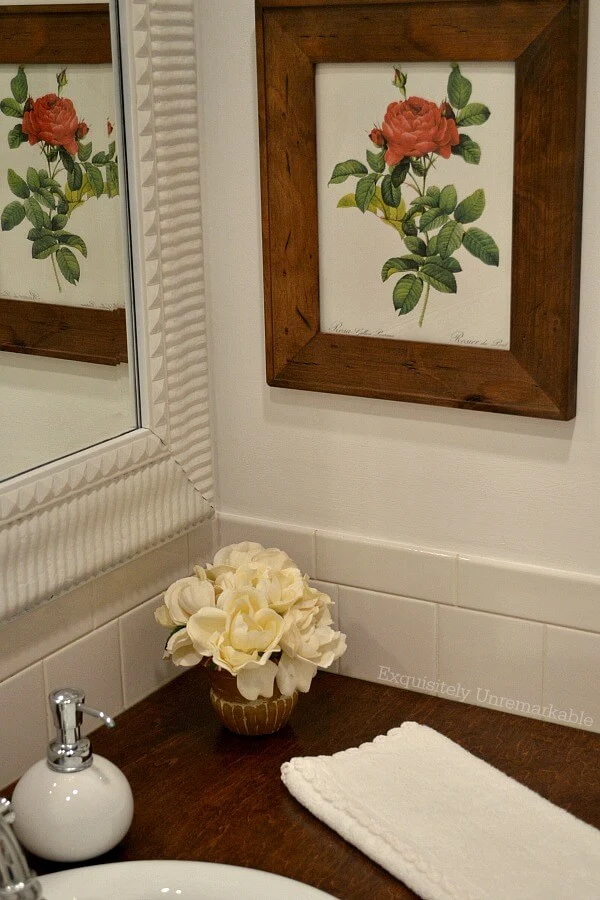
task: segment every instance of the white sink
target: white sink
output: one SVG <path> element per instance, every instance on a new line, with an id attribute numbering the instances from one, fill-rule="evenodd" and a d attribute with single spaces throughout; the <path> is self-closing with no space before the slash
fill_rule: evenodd
<path id="1" fill-rule="evenodd" d="M 271 873 L 241 867 L 201 862 L 163 860 L 116 863 L 78 868 L 41 877 L 44 900 L 239 900 L 317 900 L 332 897 L 315 888 Z"/>

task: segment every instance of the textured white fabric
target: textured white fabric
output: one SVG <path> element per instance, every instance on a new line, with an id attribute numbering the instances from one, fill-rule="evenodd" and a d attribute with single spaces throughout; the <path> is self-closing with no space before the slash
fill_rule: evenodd
<path id="1" fill-rule="evenodd" d="M 329 826 L 427 900 L 600 900 L 600 832 L 539 796 L 432 729 L 411 721 L 368 743 L 330 756 L 294 758 L 282 766 L 282 779 L 292 795 Z"/>

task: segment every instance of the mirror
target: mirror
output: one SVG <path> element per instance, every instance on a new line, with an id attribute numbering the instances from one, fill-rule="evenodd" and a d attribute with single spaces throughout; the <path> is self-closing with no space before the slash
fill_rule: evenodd
<path id="1" fill-rule="evenodd" d="M 70 3 L 59 10 L 42 5 L 3 8 L 0 44 L 0 141 L 0 420 L 0 481 L 138 427 L 135 368 L 131 323 L 131 293 L 121 86 L 118 65 L 113 65 L 109 4 L 103 3 L 90 7 Z"/>
<path id="2" fill-rule="evenodd" d="M 119 65 L 122 76 L 132 277 L 135 288 L 135 335 L 138 363 L 140 426 L 129 432 L 0 483 L 0 622 L 11 618 L 193 528 L 211 515 L 212 478 L 203 275 L 198 102 L 194 0 L 179 0 L 175 6 L 150 0 L 115 0 L 113 22 L 113 65 Z M 60 15 L 68 6 L 54 6 L 48 14 Z M 19 7 L 1 6 L 0 17 Z M 81 10 L 94 10 L 94 4 L 81 4 Z M 7 32 L 0 21 L 0 36 Z"/>

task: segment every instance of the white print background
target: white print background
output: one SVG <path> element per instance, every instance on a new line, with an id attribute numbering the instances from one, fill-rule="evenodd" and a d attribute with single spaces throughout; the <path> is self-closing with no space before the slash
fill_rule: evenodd
<path id="1" fill-rule="evenodd" d="M 398 275 L 382 283 L 381 267 L 388 258 L 409 252 L 394 229 L 355 208 L 337 209 L 339 198 L 354 190 L 358 179 L 352 177 L 342 184 L 327 186 L 335 164 L 353 158 L 366 164 L 365 149 L 377 150 L 367 137 L 374 124 L 379 126 L 390 102 L 403 99 L 392 83 L 393 64 L 353 64 L 318 64 L 316 69 L 318 194 L 321 328 L 324 332 L 340 331 L 400 339 L 444 343 L 466 342 L 508 348 L 510 339 L 510 310 L 515 79 L 513 63 L 460 63 L 462 73 L 474 84 L 470 102 L 482 102 L 490 108 L 491 116 L 484 125 L 462 129 L 482 147 L 481 164 L 469 165 L 459 156 L 439 160 L 428 176 L 427 186 L 456 184 L 459 201 L 480 187 L 486 191 L 486 210 L 475 224 L 492 235 L 500 249 L 500 267 L 487 266 L 463 248 L 455 253 L 464 271 L 457 274 L 458 294 L 443 294 L 432 289 L 422 329 L 418 325 L 423 300 L 407 316 L 397 316 L 391 297 Z M 407 96 L 419 96 L 439 103 L 446 98 L 450 63 L 414 63 L 401 66 L 408 77 Z M 407 205 L 415 194 L 404 184 L 403 197 Z"/>
<path id="2" fill-rule="evenodd" d="M 67 230 L 82 237 L 88 249 L 87 259 L 74 249 L 82 273 L 78 285 L 71 285 L 59 274 L 62 292 L 58 288 L 50 259 L 34 260 L 31 255 L 31 242 L 25 237 L 32 226 L 27 219 L 10 232 L 0 232 L 0 296 L 7 298 L 34 299 L 44 302 L 68 305 L 112 308 L 125 306 L 128 293 L 126 286 L 122 227 L 121 197 L 109 198 L 105 194 L 98 199 L 91 198 L 72 212 Z M 116 130 L 109 139 L 107 132 L 107 118 L 115 125 L 115 88 L 111 65 L 72 65 L 67 67 L 68 83 L 61 95 L 71 99 L 79 119 L 85 121 L 90 130 L 83 143 L 93 142 L 93 154 L 107 150 L 109 141 L 116 138 Z M 29 166 L 46 169 L 46 162 L 40 150 L 41 145 L 22 144 L 18 149 L 9 149 L 7 139 L 8 132 L 21 120 L 0 114 L 0 210 L 16 199 L 7 185 L 7 169 L 12 168 L 24 179 Z M 57 90 L 56 75 L 61 66 L 43 64 L 25 66 L 30 96 L 34 99 Z M 18 68 L 13 65 L 0 65 L 0 90 L 3 97 L 11 97 L 10 82 Z M 62 186 L 66 181 L 66 173 L 61 171 L 57 180 Z"/>

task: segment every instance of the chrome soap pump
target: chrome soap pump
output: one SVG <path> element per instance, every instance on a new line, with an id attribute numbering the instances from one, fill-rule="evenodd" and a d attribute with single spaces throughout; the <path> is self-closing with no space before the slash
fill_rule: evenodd
<path id="1" fill-rule="evenodd" d="M 33 853 L 49 860 L 68 862 L 86 860 L 107 852 L 119 842 L 129 829 L 133 815 L 133 798 L 130 786 L 124 774 L 110 761 L 92 753 L 89 739 L 81 736 L 81 724 L 84 713 L 99 718 L 109 727 L 114 727 L 114 721 L 103 713 L 86 706 L 84 693 L 79 689 L 66 688 L 51 692 L 49 699 L 53 720 L 57 730 L 56 738 L 48 744 L 47 758 L 33 765 L 21 778 L 14 790 L 12 804 L 16 817 L 14 830 L 21 843 Z"/>

